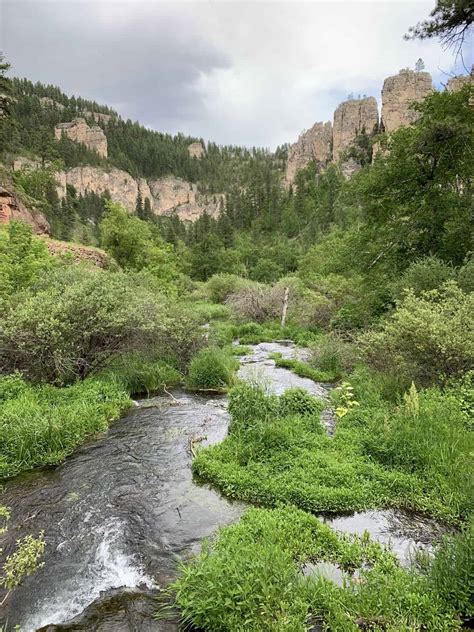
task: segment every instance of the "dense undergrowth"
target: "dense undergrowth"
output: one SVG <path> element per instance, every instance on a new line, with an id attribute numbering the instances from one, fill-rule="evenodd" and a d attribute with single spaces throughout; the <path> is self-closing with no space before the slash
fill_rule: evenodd
<path id="1" fill-rule="evenodd" d="M 312 515 L 292 507 L 271 509 L 250 509 L 237 524 L 221 529 L 212 543 L 206 543 L 200 555 L 190 563 L 181 565 L 181 575 L 172 588 L 184 622 L 212 632 L 231 630 L 236 632 L 253 631 L 281 631 L 304 632 L 319 623 L 327 629 L 349 632 L 365 629 L 383 631 L 435 630 L 444 631 L 459 629 L 461 621 L 457 613 L 472 614 L 469 584 L 469 552 L 473 536 L 472 529 L 445 540 L 435 561 L 425 560 L 423 568 L 401 569 L 393 555 L 365 537 L 339 535 Z M 344 585 L 340 586 L 318 574 L 317 565 L 312 575 L 304 576 L 302 570 L 304 563 L 329 561 L 345 571 Z"/>

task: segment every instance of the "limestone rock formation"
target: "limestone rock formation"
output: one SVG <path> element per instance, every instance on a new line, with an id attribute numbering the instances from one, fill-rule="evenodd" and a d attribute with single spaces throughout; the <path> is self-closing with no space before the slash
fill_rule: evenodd
<path id="1" fill-rule="evenodd" d="M 449 79 L 446 85 L 446 89 L 450 92 L 456 92 L 462 89 L 465 85 L 469 85 L 474 86 L 474 64 L 470 75 L 461 75 L 453 77 Z"/>
<path id="2" fill-rule="evenodd" d="M 53 108 L 62 111 L 65 109 L 65 106 L 61 103 L 54 100 L 48 97 L 40 97 L 39 100 L 43 108 Z"/>
<path id="3" fill-rule="evenodd" d="M 72 185 L 76 190 L 77 194 L 82 195 L 88 192 L 93 192 L 100 195 L 108 191 L 113 200 L 120 203 L 132 213 L 135 209 L 138 192 L 143 200 L 147 197 L 150 201 L 151 210 L 157 215 L 178 215 L 182 220 L 193 221 L 205 212 L 215 217 L 218 215 L 223 195 L 219 194 L 207 196 L 199 192 L 196 185 L 171 175 L 149 181 L 142 179 L 135 179 L 128 173 L 117 168 L 105 169 L 101 167 L 85 166 L 79 166 L 56 174 L 58 196 L 63 199 L 66 195 L 67 185 Z"/>
<path id="4" fill-rule="evenodd" d="M 177 215 L 180 219 L 188 221 L 194 221 L 205 212 L 214 217 L 219 214 L 220 202 L 223 198 L 222 194 L 208 196 L 200 193 L 196 185 L 171 175 L 153 180 L 149 183 L 153 200 L 153 210 L 156 215 Z"/>
<path id="5" fill-rule="evenodd" d="M 204 154 L 205 150 L 201 142 L 192 142 L 188 147 L 188 152 L 191 157 L 201 158 Z"/>
<path id="6" fill-rule="evenodd" d="M 410 108 L 410 104 L 416 101 L 420 101 L 433 91 L 432 78 L 428 72 L 418 72 L 407 69 L 399 71 L 399 74 L 386 78 L 383 85 L 382 94 L 382 105 L 381 120 L 383 131 L 390 133 L 402 126 L 412 124 L 416 119 L 417 113 Z"/>
<path id="7" fill-rule="evenodd" d="M 329 122 L 316 122 L 312 128 L 302 133 L 296 142 L 288 149 L 288 157 L 285 176 L 285 183 L 288 187 L 294 182 L 297 172 L 302 169 L 313 159 L 319 166 L 324 166 L 331 160 L 332 154 L 332 124 Z"/>
<path id="8" fill-rule="evenodd" d="M 6 224 L 13 220 L 20 220 L 32 226 L 34 234 L 50 234 L 50 226 L 44 215 L 38 211 L 27 209 L 18 197 L 4 188 L 0 186 L 0 224 Z"/>
<path id="9" fill-rule="evenodd" d="M 74 118 L 71 122 L 58 124 L 55 128 L 55 136 L 57 140 L 61 139 L 63 133 L 72 141 L 83 144 L 90 149 L 97 152 L 102 157 L 107 157 L 107 139 L 102 129 L 98 126 L 89 127 L 84 118 Z"/>
<path id="10" fill-rule="evenodd" d="M 93 192 L 100 195 L 108 191 L 114 201 L 121 203 L 124 207 L 131 211 L 135 209 L 138 192 L 142 193 L 142 198 L 149 197 L 152 202 L 151 193 L 145 180 L 136 180 L 128 173 L 114 167 L 108 170 L 100 167 L 86 166 L 79 166 L 56 174 L 56 179 L 58 184 L 57 191 L 60 198 L 66 197 L 66 186 L 71 185 L 75 188 L 78 194 L 83 195 L 88 192 Z"/>
<path id="11" fill-rule="evenodd" d="M 351 99 L 340 104 L 334 113 L 333 136 L 333 161 L 338 161 L 342 152 L 350 146 L 358 135 L 364 132 L 371 135 L 378 127 L 378 111 L 376 99 L 373 96 L 360 99 Z"/>

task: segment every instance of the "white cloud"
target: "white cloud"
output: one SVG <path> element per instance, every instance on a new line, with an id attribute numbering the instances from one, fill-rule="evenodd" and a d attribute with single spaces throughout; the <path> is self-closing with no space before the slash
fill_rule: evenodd
<path id="1" fill-rule="evenodd" d="M 168 2 L 133 0 L 47 1 L 3 0 L 10 25 L 4 23 L 5 49 L 18 74 L 58 84 L 64 89 L 85 96 L 120 104 L 124 114 L 162 131 L 187 133 L 222 143 L 272 146 L 294 140 L 302 129 L 310 126 L 317 120 L 330 120 L 335 107 L 349 92 L 379 96 L 384 78 L 422 57 L 437 82 L 452 68 L 454 58 L 435 41 L 407 42 L 402 38 L 408 27 L 427 17 L 434 1 L 363 1 L 299 2 L 295 0 L 265 2 L 183 1 Z M 35 16 L 29 25 L 28 12 Z"/>

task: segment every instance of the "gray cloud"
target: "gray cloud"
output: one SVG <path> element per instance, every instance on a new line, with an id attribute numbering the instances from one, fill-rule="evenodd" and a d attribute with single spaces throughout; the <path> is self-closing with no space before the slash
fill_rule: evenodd
<path id="1" fill-rule="evenodd" d="M 174 133 L 179 131 L 223 143 L 271 146 L 295 139 L 301 129 L 310 127 L 317 120 L 329 120 L 336 105 L 350 92 L 379 96 L 383 78 L 423 57 L 429 70 L 439 79 L 443 70 L 451 70 L 452 58 L 434 42 L 404 42 L 401 37 L 410 25 L 427 16 L 433 0 L 395 1 L 266 2 L 189 1 L 129 0 L 1 0 L 1 47 L 13 65 L 13 74 L 58 85 L 66 92 L 108 104 L 127 117 L 159 130 Z"/>

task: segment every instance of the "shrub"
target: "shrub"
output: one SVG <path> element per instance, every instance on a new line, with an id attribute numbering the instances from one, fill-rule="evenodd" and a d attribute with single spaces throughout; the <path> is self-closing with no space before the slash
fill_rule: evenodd
<path id="1" fill-rule="evenodd" d="M 238 364 L 233 357 L 227 354 L 223 350 L 216 348 L 205 348 L 200 351 L 192 360 L 189 367 L 189 371 L 187 379 L 187 386 L 192 389 L 201 390 L 214 390 L 218 391 L 225 390 L 232 385 L 235 379 L 235 370 Z"/>
<path id="2" fill-rule="evenodd" d="M 411 289 L 416 297 L 424 292 L 440 288 L 446 282 L 454 279 L 455 271 L 451 266 L 434 256 L 429 256 L 412 263 L 407 269 L 396 283 L 393 292 L 395 297 L 400 298 L 407 289 Z"/>
<path id="3" fill-rule="evenodd" d="M 311 351 L 310 364 L 315 367 L 321 370 L 332 374 L 337 377 L 352 370 L 356 357 L 354 347 L 336 334 L 331 333 L 323 337 L 320 337 L 316 343 L 311 346 Z"/>
<path id="4" fill-rule="evenodd" d="M 296 415 L 302 417 L 317 417 L 319 420 L 319 416 L 324 407 L 322 401 L 311 395 L 303 389 L 299 388 L 292 388 L 287 390 L 279 397 L 279 412 L 280 416 L 284 417 Z"/>
<path id="5" fill-rule="evenodd" d="M 468 619 L 474 616 L 474 566 L 473 562 L 474 540 L 474 523 L 472 519 L 464 528 L 461 533 L 446 536 L 438 549 L 429 569 L 429 580 L 434 592 L 438 594 L 448 608 L 460 613 L 462 617 Z"/>
<path id="6" fill-rule="evenodd" d="M 460 375 L 472 367 L 474 360 L 474 294 L 466 294 L 453 282 L 448 282 L 441 289 L 423 293 L 418 298 L 411 289 L 390 317 L 383 322 L 379 329 L 362 335 L 359 340 L 370 364 L 377 369 L 385 372 L 396 371 L 412 376 L 422 383 L 440 382 L 451 376 Z"/>
<path id="7" fill-rule="evenodd" d="M 207 281 L 205 285 L 209 293 L 210 300 L 215 303 L 224 303 L 231 294 L 233 294 L 245 286 L 246 282 L 243 278 L 233 274 L 227 274 L 223 273 L 214 275 Z"/>
<path id="8" fill-rule="evenodd" d="M 56 276 L 51 286 L 24 296 L 15 307 L 7 311 L 0 325 L 0 370 L 4 372 L 22 371 L 26 377 L 36 381 L 44 380 L 55 384 L 66 384 L 85 377 L 103 367 L 104 363 L 115 355 L 155 344 L 159 337 L 158 323 L 165 315 L 164 303 L 147 291 L 131 285 L 124 274 L 76 269 L 76 283 L 61 282 L 60 274 Z M 65 280 L 69 280 L 70 272 L 65 271 Z"/>
<path id="9" fill-rule="evenodd" d="M 464 265 L 459 268 L 457 280 L 459 285 L 464 292 L 474 292 L 474 256 L 472 256 L 465 261 Z"/>
<path id="10" fill-rule="evenodd" d="M 253 283 L 242 288 L 228 297 L 226 303 L 238 319 L 246 320 L 250 320 L 258 323 L 262 323 L 270 319 L 274 316 L 274 309 L 271 298 L 271 288 L 265 285 Z"/>

